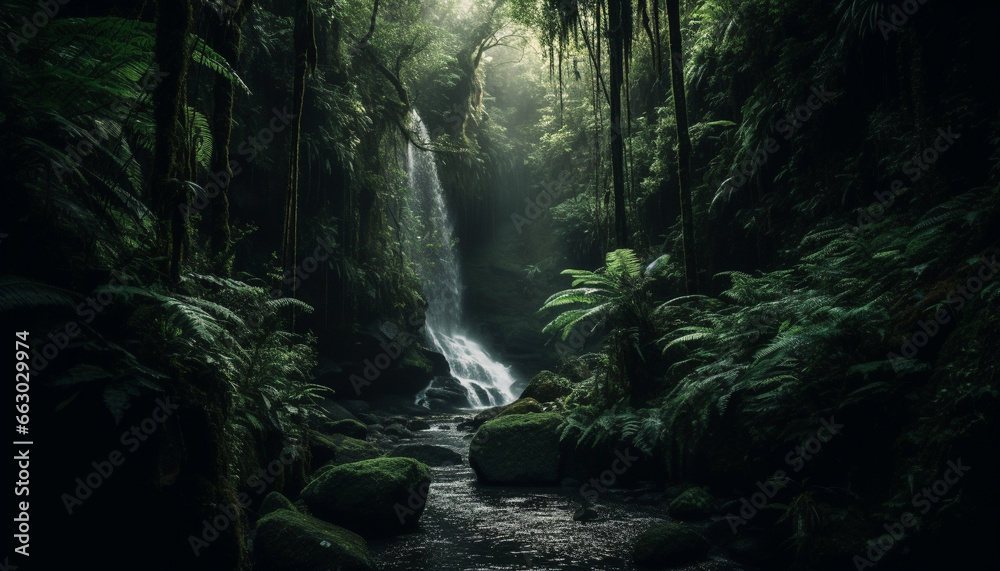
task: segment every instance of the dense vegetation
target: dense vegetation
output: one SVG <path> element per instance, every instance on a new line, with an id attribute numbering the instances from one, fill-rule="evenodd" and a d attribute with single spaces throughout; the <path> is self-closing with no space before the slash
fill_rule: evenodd
<path id="1" fill-rule="evenodd" d="M 264 511 L 257 493 L 246 506 L 238 499 L 260 467 L 294 452 L 267 490 L 296 495 L 311 482 L 318 448 L 313 430 L 330 415 L 330 399 L 411 397 L 440 373 L 441 359 L 420 339 L 377 382 L 355 385 L 350 376 L 390 338 L 386 323 L 415 331 L 426 305 L 400 223 L 407 208 L 406 150 L 409 143 L 434 150 L 468 284 L 466 308 L 475 330 L 524 381 L 547 368 L 571 383 L 545 412 L 561 412 L 560 440 L 584 456 L 631 446 L 647 458 L 640 479 L 705 486 L 718 495 L 748 496 L 780 469 L 788 472 L 766 518 L 744 524 L 778 530 L 783 568 L 826 569 L 863 550 L 955 461 L 971 467 L 957 489 L 917 516 L 916 537 L 887 553 L 880 567 L 933 568 L 994 556 L 999 382 L 995 324 L 1000 293 L 1000 115 L 991 103 L 1000 56 L 993 31 L 1000 6 L 869 0 L 484 0 L 49 2 L 2 0 L 8 44 L 0 55 L 0 182 L 7 193 L 0 218 L 0 310 L 11 331 L 31 331 L 32 413 L 42 424 L 35 435 L 60 456 L 52 495 L 37 500 L 66 550 L 106 559 L 108 530 L 131 551 L 163 553 L 149 568 L 247 569 L 253 567 L 247 536 Z M 64 495 L 165 397 L 180 406 L 91 500 Z M 187 541 L 222 504 L 234 506 L 233 522 L 199 555 Z M 826 424 L 843 425 L 836 438 L 811 455 L 801 448 Z M 413 109 L 424 119 L 430 141 L 414 132 Z"/>

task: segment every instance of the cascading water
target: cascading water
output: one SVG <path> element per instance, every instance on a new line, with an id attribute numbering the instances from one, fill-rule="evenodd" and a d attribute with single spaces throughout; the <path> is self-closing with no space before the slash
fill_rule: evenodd
<path id="1" fill-rule="evenodd" d="M 466 392 L 469 405 L 475 407 L 494 406 L 511 402 L 515 398 L 511 391 L 514 380 L 508 368 L 494 361 L 479 343 L 469 336 L 461 321 L 461 293 L 462 287 L 458 263 L 453 246 L 453 231 L 445 203 L 432 152 L 421 149 L 410 143 L 407 152 L 407 170 L 410 192 L 405 228 L 407 232 L 406 246 L 410 258 L 416 263 L 425 299 L 428 303 L 425 325 L 426 336 L 436 350 L 444 355 L 450 366 L 453 377 L 459 381 Z M 428 131 L 414 110 L 411 121 L 421 141 L 429 141 Z M 417 402 L 426 404 L 427 387 L 417 398 Z"/>

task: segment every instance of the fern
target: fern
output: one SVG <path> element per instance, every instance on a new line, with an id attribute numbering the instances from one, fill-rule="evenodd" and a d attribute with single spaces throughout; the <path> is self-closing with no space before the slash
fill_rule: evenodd
<path id="1" fill-rule="evenodd" d="M 62 306 L 71 307 L 75 305 L 75 295 L 71 292 L 43 283 L 17 278 L 13 276 L 1 276 L 0 281 L 0 313 L 35 309 L 47 306 Z"/>

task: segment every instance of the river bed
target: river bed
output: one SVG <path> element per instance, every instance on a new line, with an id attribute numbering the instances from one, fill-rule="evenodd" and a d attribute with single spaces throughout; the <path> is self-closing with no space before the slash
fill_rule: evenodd
<path id="1" fill-rule="evenodd" d="M 468 432 L 456 430 L 454 422 L 431 420 L 432 429 L 421 433 L 412 441 L 449 447 L 463 455 L 463 465 L 432 468 L 433 480 L 418 531 L 385 539 L 370 540 L 369 545 L 378 569 L 422 571 L 511 570 L 517 569 L 562 570 L 639 569 L 630 562 L 631 541 L 653 523 L 667 518 L 667 506 L 627 491 L 610 490 L 600 495 L 594 506 L 600 517 L 597 521 L 582 523 L 573 520 L 573 514 L 581 504 L 578 489 L 569 488 L 503 487 L 479 485 L 468 463 Z M 683 571 L 742 571 L 740 566 L 722 557 L 715 557 L 692 565 L 674 568 Z"/>

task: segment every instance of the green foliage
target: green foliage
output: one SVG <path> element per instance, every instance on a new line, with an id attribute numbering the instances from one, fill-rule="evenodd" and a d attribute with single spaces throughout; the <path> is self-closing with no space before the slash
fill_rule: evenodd
<path id="1" fill-rule="evenodd" d="M 583 304 L 583 308 L 565 310 L 543 328 L 544 333 L 560 333 L 562 339 L 566 339 L 574 328 L 586 320 L 600 323 L 609 318 L 615 324 L 625 322 L 629 317 L 640 316 L 647 297 L 644 293 L 645 280 L 639 260 L 633 251 L 623 249 L 607 253 L 605 267 L 597 271 L 567 269 L 560 273 L 573 277 L 572 288 L 554 294 L 547 299 L 540 312 L 564 305 Z"/>
<path id="2" fill-rule="evenodd" d="M 561 273 L 573 277 L 572 288 L 551 295 L 538 312 L 558 309 L 562 311 L 542 329 L 544 333 L 557 334 L 564 340 L 577 329 L 584 330 L 579 333 L 587 337 L 602 324 L 609 332 L 608 344 L 613 366 L 607 372 L 604 385 L 606 397 L 611 398 L 615 393 L 629 394 L 632 388 L 642 388 L 647 379 L 641 364 L 645 359 L 639 333 L 647 328 L 651 297 L 649 282 L 635 253 L 627 249 L 620 249 L 607 253 L 604 267 L 597 271 L 581 270 L 565 270 Z M 578 305 L 583 307 L 562 310 L 565 305 Z"/>
<path id="3" fill-rule="evenodd" d="M 137 306 L 130 328 L 136 353 L 146 347 L 156 347 L 156 353 L 145 353 L 145 357 L 156 362 L 158 367 L 224 383 L 231 406 L 227 431 L 234 446 L 234 458 L 245 458 L 274 433 L 296 439 L 304 422 L 318 412 L 314 405 L 327 389 L 309 382 L 316 364 L 315 341 L 311 336 L 300 336 L 283 330 L 283 317 L 288 315 L 288 308 L 309 313 L 313 309 L 303 302 L 289 298 L 270 298 L 265 289 L 234 280 L 190 273 L 183 278 L 181 293 L 136 286 L 108 286 L 102 290 L 126 300 L 133 299 Z"/>
<path id="4" fill-rule="evenodd" d="M 647 456 L 651 456 L 660 451 L 667 432 L 659 409 L 643 409 L 635 410 L 620 403 L 606 409 L 592 405 L 576 407 L 568 417 L 560 436 L 561 440 L 569 439 L 576 442 L 576 447 L 593 448 L 600 448 L 608 446 L 628 445 L 634 447 Z"/>

